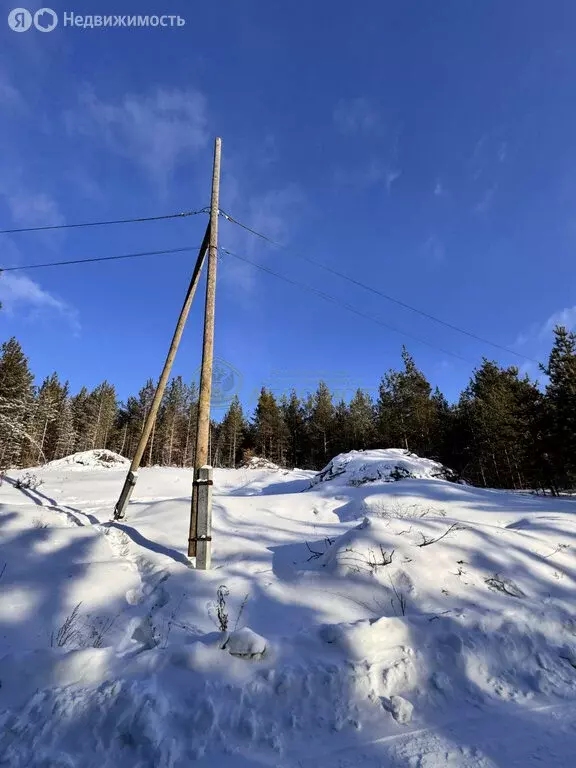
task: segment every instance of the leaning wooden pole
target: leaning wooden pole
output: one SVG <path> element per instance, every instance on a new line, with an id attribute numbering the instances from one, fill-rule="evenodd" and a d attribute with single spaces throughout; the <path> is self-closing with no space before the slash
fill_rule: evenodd
<path id="1" fill-rule="evenodd" d="M 144 451 L 148 442 L 167 383 L 198 284 L 207 249 L 210 241 L 210 224 L 204 236 L 185 299 L 178 320 L 160 378 L 157 385 L 151 407 L 145 421 L 143 429 L 120 495 L 114 511 L 114 520 L 124 519 L 125 511 L 137 480 L 137 474 Z"/>
<path id="2" fill-rule="evenodd" d="M 213 361 L 215 303 L 218 238 L 219 196 L 221 153 L 221 138 L 216 138 L 215 142 L 210 215 L 210 233 L 203 345 L 195 458 L 188 545 L 188 557 L 196 557 L 196 568 L 206 569 L 210 567 L 211 535 L 211 494 L 199 493 L 199 486 L 212 484 L 211 471 L 203 471 L 208 463 L 208 456 L 210 421 L 210 408 Z"/>

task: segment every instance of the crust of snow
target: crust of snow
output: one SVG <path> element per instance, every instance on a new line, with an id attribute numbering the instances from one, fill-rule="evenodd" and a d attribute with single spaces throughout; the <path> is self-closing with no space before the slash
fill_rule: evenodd
<path id="1" fill-rule="evenodd" d="M 280 471 L 281 467 L 273 462 L 263 457 L 252 456 L 247 462 L 242 464 L 242 468 L 254 470 L 259 470 Z"/>
<path id="2" fill-rule="evenodd" d="M 107 449 L 95 449 L 81 452 L 79 452 L 50 462 L 43 466 L 46 469 L 67 469 L 80 471 L 97 468 L 114 469 L 124 469 L 130 467 L 130 461 L 121 455 Z"/>
<path id="3" fill-rule="evenodd" d="M 311 487 L 320 483 L 328 483 L 335 485 L 361 486 L 367 483 L 387 483 L 407 478 L 418 479 L 439 479 L 448 480 L 455 479 L 454 473 L 438 462 L 420 457 L 401 449 L 374 449 L 363 451 L 352 451 L 340 454 L 330 461 L 311 481 Z"/>
<path id="4" fill-rule="evenodd" d="M 342 473 L 308 487 L 311 473 L 217 469 L 214 473 L 213 569 L 207 572 L 192 571 L 186 553 L 192 471 L 173 468 L 143 468 L 124 522 L 109 521 L 122 483 L 121 473 L 105 472 L 95 459 L 91 465 L 61 460 L 42 469 L 42 487 L 18 490 L 10 473 L 2 486 L 0 558 L 0 763 L 18 768 L 85 766 L 220 766 L 224 768 L 349 766 L 420 765 L 429 768 L 493 768 L 498 765 L 559 768 L 572 764 L 576 745 L 576 659 L 575 580 L 576 500 L 528 496 L 461 485 L 441 479 L 430 462 L 396 451 L 351 453 Z M 373 475 L 367 455 L 379 466 L 408 462 L 414 476 L 398 484 Z M 225 585 L 229 627 L 247 625 L 226 635 L 213 631 L 214 604 L 219 586 Z M 62 644 L 62 628 L 77 611 L 71 633 Z"/>

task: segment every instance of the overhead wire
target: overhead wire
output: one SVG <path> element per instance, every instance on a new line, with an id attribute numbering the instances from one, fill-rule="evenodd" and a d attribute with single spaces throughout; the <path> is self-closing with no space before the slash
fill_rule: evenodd
<path id="1" fill-rule="evenodd" d="M 185 246 L 185 247 L 165 249 L 163 250 L 149 251 L 120 255 L 61 261 L 2 268 L 0 266 L 0 273 L 33 269 L 79 264 L 128 259 L 150 256 L 166 255 L 199 250 L 200 246 Z"/>
<path id="2" fill-rule="evenodd" d="M 446 321 L 394 297 L 361 281 L 312 258 L 296 252 L 277 242 L 262 233 L 249 227 L 223 211 L 219 211 L 225 219 L 274 246 L 284 250 L 309 263 L 376 295 L 448 328 L 492 347 L 534 363 L 539 361 L 505 346 L 492 341 Z"/>
<path id="3" fill-rule="evenodd" d="M 188 217 L 206 213 L 209 209 L 207 207 L 193 211 L 186 211 L 178 213 L 164 215 L 111 220 L 64 224 L 59 224 L 20 228 L 16 228 L 0 230 L 0 234 L 9 234 L 40 231 L 57 230 L 121 224 L 148 222 Z"/>
<path id="4" fill-rule="evenodd" d="M 245 262 L 262 271 L 278 278 L 296 287 L 306 290 L 319 296 L 325 300 L 345 308 L 350 312 L 373 322 L 394 332 L 398 333 L 418 342 L 433 348 L 469 364 L 474 364 L 474 361 L 468 359 L 458 354 L 445 349 L 433 343 L 414 335 L 404 331 L 390 324 L 364 312 L 332 295 L 314 287 L 288 277 L 273 270 L 246 257 L 222 247 L 218 250 L 223 253 Z"/>

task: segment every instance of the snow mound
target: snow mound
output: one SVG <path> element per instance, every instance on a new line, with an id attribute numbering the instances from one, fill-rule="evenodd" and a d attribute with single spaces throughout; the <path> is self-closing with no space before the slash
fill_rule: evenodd
<path id="1" fill-rule="evenodd" d="M 119 469 L 129 467 L 130 461 L 121 455 L 109 450 L 103 449 L 94 449 L 86 451 L 79 452 L 51 462 L 45 465 L 47 468 L 62 469 L 60 468 L 79 470 L 99 468 Z"/>
<path id="2" fill-rule="evenodd" d="M 311 480 L 311 487 L 323 482 L 330 482 L 334 484 L 352 486 L 359 486 L 369 483 L 387 483 L 407 478 L 422 479 L 429 479 L 456 480 L 455 473 L 438 462 L 420 457 L 402 449 L 376 449 L 363 451 L 352 451 L 338 455 Z"/>
<path id="3" fill-rule="evenodd" d="M 249 460 L 242 464 L 242 468 L 248 469 L 261 470 L 279 471 L 280 467 L 276 464 L 263 457 L 259 457 L 253 456 Z"/>
<path id="4" fill-rule="evenodd" d="M 231 633 L 227 638 L 222 648 L 227 650 L 231 655 L 243 658 L 252 659 L 258 659 L 263 657 L 267 648 L 267 643 L 265 639 L 248 628 L 242 628 Z"/>

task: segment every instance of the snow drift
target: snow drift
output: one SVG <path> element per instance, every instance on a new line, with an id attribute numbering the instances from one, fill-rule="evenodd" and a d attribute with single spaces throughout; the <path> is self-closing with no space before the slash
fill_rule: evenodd
<path id="1" fill-rule="evenodd" d="M 45 469 L 60 469 L 83 470 L 98 468 L 117 469 L 126 468 L 130 466 L 130 461 L 121 455 L 106 449 L 95 449 L 81 452 L 79 452 L 50 462 L 45 465 Z"/>
<path id="2" fill-rule="evenodd" d="M 338 455 L 311 480 L 311 487 L 320 483 L 330 482 L 335 485 L 359 486 L 369 483 L 388 483 L 406 478 L 456 480 L 455 473 L 438 462 L 420 457 L 402 449 L 374 449 L 363 451 L 352 451 Z"/>
<path id="3" fill-rule="evenodd" d="M 18 490 L 12 476 L 2 487 L 0 558 L 0 764 L 18 768 L 85 766 L 243 768 L 272 765 L 282 768 L 421 766 L 428 768 L 492 768 L 496 765 L 559 768 L 572 764 L 576 741 L 576 623 L 574 619 L 576 500 L 529 497 L 446 482 L 440 465 L 400 451 L 366 451 L 335 457 L 332 474 L 300 494 L 312 475 L 302 471 L 215 469 L 213 570 L 191 571 L 186 554 L 191 471 L 177 468 L 143 468 L 125 524 L 109 521 L 122 479 L 121 472 L 106 472 L 91 451 L 81 464 L 69 458 L 42 469 L 42 493 Z M 402 483 L 389 482 L 400 466 L 416 478 Z M 229 635 L 215 619 L 215 604 L 225 614 Z M 220 585 L 226 585 L 226 604 L 217 603 Z"/>
<path id="4" fill-rule="evenodd" d="M 280 471 L 280 466 L 269 460 L 264 457 L 252 456 L 248 461 L 244 462 L 241 466 L 242 468 L 247 469 L 261 470 Z"/>

